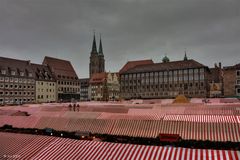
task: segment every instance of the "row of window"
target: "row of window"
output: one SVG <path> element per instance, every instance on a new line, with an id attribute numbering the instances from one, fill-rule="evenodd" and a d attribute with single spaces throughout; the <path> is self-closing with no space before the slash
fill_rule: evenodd
<path id="1" fill-rule="evenodd" d="M 64 87 L 60 87 L 59 86 L 58 91 L 67 92 L 79 92 L 80 90 L 80 88 L 74 88 Z"/>
<path id="2" fill-rule="evenodd" d="M 130 84 L 126 83 L 124 84 L 123 82 L 121 86 L 124 87 L 124 86 L 126 87 L 135 86 L 139 87 L 152 86 L 161 87 L 162 89 L 161 85 L 162 86 L 178 87 L 182 87 L 183 85 L 190 86 L 190 87 L 194 86 L 198 87 L 199 85 L 203 86 L 204 84 L 204 83 L 202 80 L 200 83 L 196 82 L 180 83 L 161 83 L 155 84 L 155 85 L 151 83 L 149 84 L 142 84 L 144 85 L 136 84 Z"/>
<path id="3" fill-rule="evenodd" d="M 45 95 L 46 99 L 51 98 L 55 98 L 55 96 L 53 95 Z M 37 98 L 40 99 L 44 99 L 44 95 L 38 95 Z"/>
<path id="4" fill-rule="evenodd" d="M 58 81 L 58 85 L 70 85 L 79 86 L 81 84 L 78 82 L 64 81 Z"/>
<path id="5" fill-rule="evenodd" d="M 163 97 L 168 96 L 175 96 L 181 94 L 192 96 L 196 95 L 205 94 L 205 91 L 194 91 L 196 92 L 192 91 L 188 91 L 184 92 L 155 92 L 141 93 L 135 94 L 137 93 L 127 93 L 123 95 L 123 96 L 127 98 L 127 97 L 130 98 L 146 97 L 163 96 Z"/>
<path id="6" fill-rule="evenodd" d="M 26 79 L 20 78 L 6 77 L 0 77 L 0 81 L 3 82 L 3 81 L 8 82 L 23 83 L 30 83 L 34 84 L 35 82 L 35 80 L 33 79 Z"/>
<path id="7" fill-rule="evenodd" d="M 32 85 L 23 85 L 13 84 L 15 85 L 11 84 L 7 84 L 3 85 L 5 84 L 0 84 L 0 88 L 11 89 L 34 89 L 34 86 Z"/>
<path id="8" fill-rule="evenodd" d="M 34 98 L 4 98 L 6 99 L 0 98 L 0 104 L 5 103 L 13 103 L 28 102 L 34 102 Z"/>
<path id="9" fill-rule="evenodd" d="M 157 77 L 160 76 L 158 77 L 165 76 L 171 76 L 188 75 L 194 75 L 203 74 L 204 72 L 204 68 L 200 68 L 202 69 L 186 69 L 182 70 L 166 71 L 153 72 L 139 73 L 131 74 L 121 75 L 121 79 L 128 78 L 134 78 L 138 77 L 136 78 L 143 77 L 155 77 L 153 76 Z"/>
<path id="10" fill-rule="evenodd" d="M 32 77 L 33 76 L 31 72 L 26 73 L 21 71 L 20 71 L 19 75 L 23 77 L 24 76 Z M 13 70 L 11 72 L 10 70 L 10 75 L 15 76 L 16 76 L 18 72 L 17 72 Z M 1 73 L 2 75 L 6 75 L 7 74 L 7 70 L 3 69 L 2 68 Z"/>
<path id="11" fill-rule="evenodd" d="M 73 79 L 78 80 L 78 78 L 77 77 L 69 76 L 62 75 L 58 75 L 58 78 L 69 79 L 75 80 Z"/>
<path id="12" fill-rule="evenodd" d="M 43 89 L 38 88 L 38 92 L 54 92 L 56 90 L 52 89 L 47 89 L 49 88 L 45 89 L 41 88 Z"/>
<path id="13" fill-rule="evenodd" d="M 0 91 L 0 94 L 1 96 L 6 95 L 4 96 L 11 95 L 9 96 L 13 95 L 17 96 L 16 95 L 20 96 L 25 95 L 23 96 L 28 95 L 34 95 L 34 92 L 24 92 L 18 91 L 20 92 L 14 91 L 16 92 L 8 91 Z"/>
<path id="14" fill-rule="evenodd" d="M 53 82 L 44 82 L 46 83 L 42 82 L 38 82 L 38 85 L 45 85 L 49 86 L 47 85 L 51 86 L 55 86 L 55 83 Z"/>
<path id="15" fill-rule="evenodd" d="M 125 90 L 138 89 L 157 89 L 168 88 L 166 89 L 182 88 L 186 90 L 187 89 L 192 88 L 196 87 L 194 88 L 204 87 L 204 82 L 200 82 L 202 83 L 188 83 L 172 84 L 167 84 L 155 85 L 151 85 L 135 86 L 122 86 L 121 89 L 123 90 L 127 89 Z"/>
<path id="16" fill-rule="evenodd" d="M 197 81 L 204 80 L 204 75 L 199 76 L 201 77 L 195 77 L 193 80 L 193 77 L 178 77 L 170 78 L 172 77 L 161 78 L 157 79 L 159 78 L 152 79 L 154 78 L 148 79 L 140 79 L 136 80 L 136 79 L 125 80 L 121 80 L 120 84 L 121 83 L 122 84 L 127 83 L 134 84 L 138 84 L 153 83 L 162 83 L 166 82 L 164 83 L 170 82 L 168 83 L 187 81 Z"/>

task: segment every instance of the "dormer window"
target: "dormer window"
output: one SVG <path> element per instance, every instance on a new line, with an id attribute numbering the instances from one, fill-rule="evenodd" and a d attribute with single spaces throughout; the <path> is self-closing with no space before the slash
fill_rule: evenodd
<path id="1" fill-rule="evenodd" d="M 2 69 L 4 70 L 1 70 L 1 74 L 5 75 L 6 74 L 6 70 Z"/>
<path id="2" fill-rule="evenodd" d="M 11 71 L 11 75 L 14 76 L 16 72 L 15 71 Z"/>
<path id="3" fill-rule="evenodd" d="M 24 72 L 20 72 L 20 76 L 24 76 Z"/>

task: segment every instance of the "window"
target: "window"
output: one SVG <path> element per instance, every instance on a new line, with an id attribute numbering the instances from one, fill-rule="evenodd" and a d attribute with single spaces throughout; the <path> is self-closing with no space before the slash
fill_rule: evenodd
<path id="1" fill-rule="evenodd" d="M 6 74 L 6 70 L 1 70 L 1 74 L 5 75 Z"/>
<path id="2" fill-rule="evenodd" d="M 240 88 L 237 89 L 237 94 L 240 95 Z"/>
<path id="3" fill-rule="evenodd" d="M 237 76 L 240 76 L 240 70 L 237 70 Z"/>
<path id="4" fill-rule="evenodd" d="M 20 72 L 20 76 L 24 76 L 24 72 Z"/>
<path id="5" fill-rule="evenodd" d="M 11 75 L 15 76 L 13 75 L 15 75 L 15 71 L 11 71 Z"/>
<path id="6" fill-rule="evenodd" d="M 32 73 L 30 71 L 29 76 L 30 77 L 32 77 Z"/>
<path id="7" fill-rule="evenodd" d="M 184 71 L 184 74 L 188 74 L 188 70 L 186 68 Z"/>
<path id="8" fill-rule="evenodd" d="M 237 80 L 236 84 L 240 85 L 240 80 Z"/>

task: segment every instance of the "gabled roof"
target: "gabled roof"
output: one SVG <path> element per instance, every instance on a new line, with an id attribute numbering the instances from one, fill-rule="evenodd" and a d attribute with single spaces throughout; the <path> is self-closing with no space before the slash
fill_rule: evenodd
<path id="1" fill-rule="evenodd" d="M 141 65 L 154 64 L 152 60 L 150 59 L 146 60 L 142 60 L 132 61 L 128 61 L 122 68 L 119 72 L 120 74 L 126 72 L 126 71 L 135 67 L 139 65 Z"/>
<path id="2" fill-rule="evenodd" d="M 31 66 L 30 61 L 14 59 L 4 57 L 0 57 L 0 71 L 3 70 L 7 71 L 6 72 L 6 75 L 10 75 L 11 73 L 9 72 L 14 71 L 15 71 L 15 76 L 20 76 L 20 72 L 23 72 L 24 74 L 23 78 L 24 77 L 28 77 L 28 74 L 33 72 Z M 34 74 L 31 75 L 33 75 L 32 78 L 34 78 Z M 1 75 L 1 71 L 0 73 Z"/>
<path id="3" fill-rule="evenodd" d="M 170 61 L 172 62 L 156 63 L 143 65 L 139 65 L 134 67 L 130 69 L 123 73 L 130 73 L 147 72 L 160 71 L 169 70 L 186 69 L 197 68 L 206 67 L 208 67 L 196 61 L 191 59 L 192 60 Z"/>
<path id="4" fill-rule="evenodd" d="M 107 73 L 106 72 L 103 72 L 99 73 L 94 73 L 90 79 L 90 84 L 98 83 L 102 83 L 106 80 L 107 76 Z"/>
<path id="5" fill-rule="evenodd" d="M 43 63 L 44 65 L 48 65 L 53 73 L 55 73 L 56 78 L 62 77 L 63 79 L 63 75 L 65 78 L 68 77 L 71 79 L 78 79 L 78 77 L 70 61 L 59 59 L 51 57 L 47 57 L 47 55 L 44 59 Z"/>

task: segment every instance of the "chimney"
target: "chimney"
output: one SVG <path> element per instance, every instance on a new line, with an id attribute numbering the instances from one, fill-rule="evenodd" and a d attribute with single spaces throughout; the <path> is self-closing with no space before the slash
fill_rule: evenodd
<path id="1" fill-rule="evenodd" d="M 222 66 L 221 62 L 219 62 L 219 63 L 219 67 L 221 70 Z"/>

